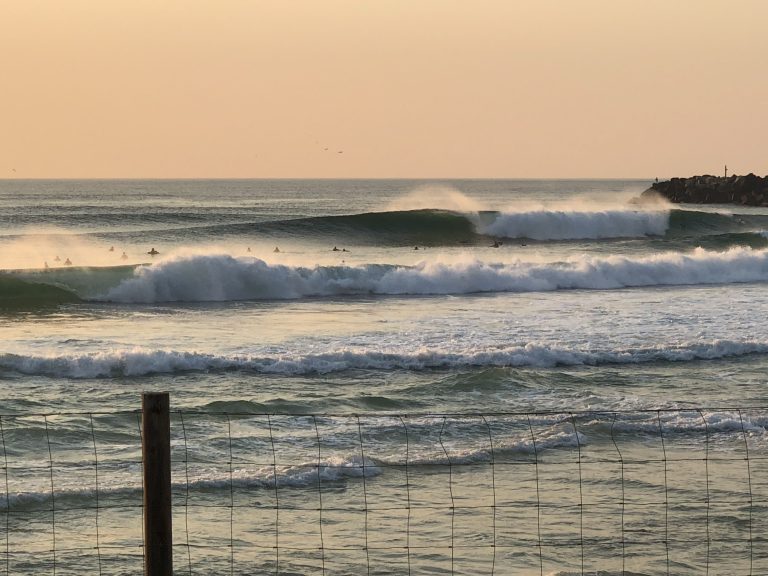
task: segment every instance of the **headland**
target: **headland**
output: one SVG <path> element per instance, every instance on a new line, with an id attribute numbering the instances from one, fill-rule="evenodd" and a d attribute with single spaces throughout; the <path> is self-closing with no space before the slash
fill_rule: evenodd
<path id="1" fill-rule="evenodd" d="M 643 199 L 657 195 L 675 203 L 714 204 L 736 204 L 750 206 L 768 206 L 768 176 L 761 177 L 751 173 L 743 176 L 734 175 L 726 177 L 703 175 L 684 178 L 673 178 L 666 181 L 656 182 L 642 194 Z"/>

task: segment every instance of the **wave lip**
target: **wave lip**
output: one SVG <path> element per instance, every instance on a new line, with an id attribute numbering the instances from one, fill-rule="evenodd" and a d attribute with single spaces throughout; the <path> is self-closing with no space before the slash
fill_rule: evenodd
<path id="1" fill-rule="evenodd" d="M 195 302 L 273 299 L 295 299 L 307 297 L 368 295 L 438 295 L 498 292 L 533 292 L 578 289 L 592 290 L 655 286 L 697 285 L 768 281 L 768 250 L 740 247 L 721 252 L 697 249 L 690 253 L 670 253 L 641 257 L 614 256 L 598 257 L 583 255 L 560 262 L 544 263 L 519 261 L 500 264 L 487 263 L 477 260 L 454 262 L 424 261 L 412 267 L 375 264 L 356 266 L 329 266 L 297 267 L 267 263 L 256 258 L 237 258 L 227 255 L 212 255 L 180 257 L 137 269 L 132 278 L 124 280 L 98 300 L 122 303 Z"/>
<path id="2" fill-rule="evenodd" d="M 285 353 L 271 356 L 247 355 L 221 355 L 181 351 L 136 349 L 54 356 L 6 354 L 0 355 L 0 371 L 42 376 L 79 379 L 113 377 L 137 377 L 151 374 L 237 370 L 266 374 L 295 375 L 334 373 L 352 369 L 411 370 L 447 369 L 477 367 L 542 367 L 696 361 L 768 353 L 768 341 L 746 341 L 716 340 L 708 342 L 691 342 L 678 345 L 607 350 L 582 350 L 538 343 L 481 350 L 446 351 L 437 349 L 423 349 L 413 352 L 382 352 L 350 348 L 337 351 L 306 354 Z"/>
<path id="3" fill-rule="evenodd" d="M 542 209 L 522 212 L 501 213 L 491 223 L 478 225 L 478 232 L 498 237 L 513 238 L 526 238 L 536 240 L 567 240 L 640 237 L 652 235 L 660 236 L 665 234 L 669 226 L 669 211 L 645 211 L 625 209 L 613 209 L 596 211 L 574 210 L 548 210 Z"/>

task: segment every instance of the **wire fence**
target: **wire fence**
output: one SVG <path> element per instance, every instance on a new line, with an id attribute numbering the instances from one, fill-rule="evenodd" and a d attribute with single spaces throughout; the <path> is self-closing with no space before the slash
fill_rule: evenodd
<path id="1" fill-rule="evenodd" d="M 184 411 L 171 412 L 173 549 L 175 574 L 533 574 L 768 574 L 768 407 L 676 410 L 542 413 L 452 414 L 266 414 Z M 8 414 L 0 416 L 0 574 L 138 574 L 143 570 L 141 414 L 124 412 L 76 414 Z"/>

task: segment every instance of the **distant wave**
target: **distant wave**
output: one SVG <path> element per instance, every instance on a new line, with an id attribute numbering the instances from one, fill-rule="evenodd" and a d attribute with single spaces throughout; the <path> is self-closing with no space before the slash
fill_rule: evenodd
<path id="1" fill-rule="evenodd" d="M 167 350 L 154 351 L 142 349 L 115 350 L 93 353 L 50 355 L 0 354 L 0 372 L 68 378 L 139 377 L 152 374 L 235 370 L 267 374 L 294 375 L 331 373 L 354 369 L 409 370 L 447 369 L 467 367 L 541 367 L 695 361 L 768 353 L 768 341 L 744 341 L 718 340 L 709 342 L 692 342 L 671 346 L 643 347 L 600 351 L 575 349 L 536 343 L 459 352 L 439 349 L 421 349 L 411 353 L 393 352 L 389 353 L 353 348 L 323 353 L 307 354 L 285 353 L 277 355 L 223 355 Z"/>
<path id="2" fill-rule="evenodd" d="M 690 210 L 673 209 L 669 210 L 634 210 L 630 208 L 590 210 L 581 209 L 569 210 L 545 209 L 505 213 L 487 213 L 478 226 L 476 231 L 488 235 L 513 238 L 525 238 L 542 241 L 635 238 L 648 236 L 683 237 L 694 237 L 699 238 L 717 235 L 725 237 L 733 233 L 732 242 L 739 242 L 738 234 L 759 234 L 760 229 L 768 225 L 768 216 L 749 214 L 738 215 Z"/>
<path id="3" fill-rule="evenodd" d="M 344 241 L 365 245 L 388 246 L 427 245 L 433 246 L 484 245 L 491 237 L 528 239 L 538 241 L 564 241 L 633 238 L 652 236 L 691 236 L 741 232 L 768 227 L 768 215 L 734 215 L 688 210 L 636 209 L 629 206 L 624 208 L 567 208 L 547 207 L 509 211 L 459 212 L 437 209 L 400 210 L 342 215 L 308 217 L 261 222 L 224 223 L 170 231 L 177 235 L 194 234 L 213 238 L 250 235 L 272 238 L 312 239 L 333 244 Z"/>
<path id="4" fill-rule="evenodd" d="M 268 263 L 256 258 L 237 258 L 227 255 L 212 255 L 181 257 L 137 268 L 134 277 L 123 281 L 102 296 L 102 300 L 125 303 L 191 302 L 267 299 L 296 299 L 305 297 L 367 295 L 434 295 L 500 292 L 530 292 L 572 289 L 616 289 L 628 287 L 711 284 L 768 281 L 768 249 L 733 248 L 727 251 L 718 252 L 697 249 L 689 253 L 667 253 L 643 257 L 610 256 L 606 257 L 579 256 L 562 262 L 542 263 L 521 261 L 503 264 L 491 264 L 476 260 L 446 263 L 426 261 L 412 267 L 385 265 L 295 267 Z"/>
<path id="5" fill-rule="evenodd" d="M 320 216 L 258 222 L 227 224 L 218 224 L 206 227 L 197 227 L 192 230 L 195 234 L 205 234 L 215 237 L 233 235 L 255 235 L 275 238 L 314 239 L 334 244 L 343 241 L 351 241 L 364 245 L 390 245 L 397 246 L 420 245 L 455 245 L 459 243 L 480 242 L 480 236 L 475 229 L 475 223 L 466 214 L 438 209 L 413 210 L 361 213 L 357 214 Z"/>
<path id="6" fill-rule="evenodd" d="M 669 224 L 669 211 L 656 211 L 625 209 L 599 210 L 566 210 L 542 208 L 534 210 L 514 212 L 483 211 L 466 213 L 435 209 L 406 210 L 290 219 L 269 222 L 226 224 L 194 228 L 195 233 L 206 233 L 218 235 L 245 234 L 257 234 L 278 237 L 318 237 L 330 240 L 350 240 L 371 245 L 455 245 L 459 243 L 478 243 L 489 237 L 526 238 L 538 241 L 639 237 L 664 234 Z"/>
<path id="7" fill-rule="evenodd" d="M 128 225 L 110 232 L 103 229 L 82 234 L 120 240 L 145 242 L 149 234 L 153 239 L 184 244 L 189 239 L 214 241 L 229 237 L 256 237 L 279 240 L 309 240 L 333 245 L 343 242 L 372 246 L 435 246 L 486 245 L 491 237 L 528 239 L 538 241 L 567 241 L 630 238 L 641 238 L 649 236 L 692 237 L 738 232 L 748 232 L 768 228 L 768 215 L 735 215 L 689 210 L 638 209 L 632 206 L 601 209 L 597 207 L 560 208 L 554 206 L 512 211 L 459 212 L 443 209 L 400 210 L 255 221 L 232 221 L 233 215 L 215 215 L 213 224 L 196 216 L 192 221 L 186 216 L 177 221 L 170 217 L 162 221 L 149 214 L 133 229 L 115 214 L 116 221 Z M 56 237 L 57 233 L 47 232 L 45 236 Z M 8 237 L 21 237 L 26 234 L 18 233 Z M 153 224 L 148 232 L 147 221 Z M 72 232 L 61 232 L 71 237 Z"/>
<path id="8" fill-rule="evenodd" d="M 514 212 L 485 211 L 476 213 L 464 213 L 432 209 L 364 213 L 348 215 L 315 217 L 255 224 L 254 229 L 263 232 L 280 232 L 293 235 L 300 233 L 333 237 L 367 239 L 373 243 L 452 245 L 458 242 L 473 242 L 488 236 L 542 240 L 567 240 L 635 237 L 664 234 L 669 224 L 669 212 L 665 210 L 654 211 L 626 209 L 596 210 L 566 210 L 542 208 L 534 210 Z M 229 232 L 237 230 L 241 225 L 226 226 Z"/>
<path id="9" fill-rule="evenodd" d="M 346 240 L 368 245 L 429 245 L 484 244 L 490 237 L 527 239 L 542 241 L 584 240 L 672 235 L 677 236 L 704 235 L 746 231 L 768 227 L 768 215 L 735 215 L 688 210 L 638 209 L 629 206 L 624 208 L 599 209 L 546 207 L 513 211 L 459 212 L 437 209 L 401 210 L 343 215 L 309 217 L 262 222 L 227 223 L 191 228 L 190 233 L 217 236 L 252 234 L 278 238 L 315 238 L 331 242 Z"/>
<path id="10" fill-rule="evenodd" d="M 511 238 L 525 238 L 537 240 L 568 240 L 637 237 L 666 234 L 669 224 L 669 211 L 644 211 L 625 209 L 616 209 L 597 211 L 565 210 L 550 210 L 542 209 L 529 211 L 498 214 L 492 222 L 479 226 L 478 231 L 493 236 Z"/>

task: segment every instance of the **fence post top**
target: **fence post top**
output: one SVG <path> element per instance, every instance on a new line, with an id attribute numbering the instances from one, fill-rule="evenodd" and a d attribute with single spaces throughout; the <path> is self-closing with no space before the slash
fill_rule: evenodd
<path id="1" fill-rule="evenodd" d="M 142 392 L 142 411 L 154 410 L 167 411 L 169 407 L 169 392 Z"/>

